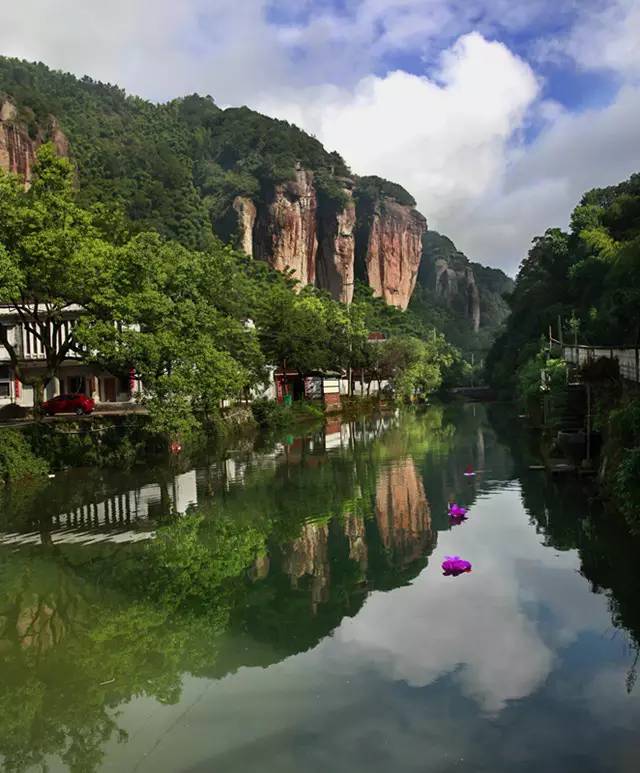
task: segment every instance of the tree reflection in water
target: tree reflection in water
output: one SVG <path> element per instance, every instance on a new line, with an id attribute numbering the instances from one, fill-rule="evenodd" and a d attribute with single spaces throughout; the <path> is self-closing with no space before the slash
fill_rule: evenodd
<path id="1" fill-rule="evenodd" d="M 551 546 L 579 551 L 583 572 L 595 591 L 608 593 L 614 626 L 625 627 L 638 643 L 640 575 L 632 560 L 638 547 L 581 496 L 529 472 L 518 435 L 500 413 L 487 413 L 479 405 L 474 411 L 440 407 L 382 422 L 354 422 L 332 430 L 330 441 L 321 432 L 255 455 L 245 453 L 228 460 L 210 459 L 196 468 L 199 506 L 187 516 L 171 515 L 176 499 L 167 494 L 154 522 L 156 538 L 130 545 L 51 543 L 46 534 L 54 512 L 81 506 L 97 492 L 90 482 L 47 502 L 46 490 L 23 496 L 12 517 L 26 529 L 40 528 L 43 544 L 14 549 L 0 547 L 0 681 L 0 752 L 5 770 L 21 771 L 57 755 L 70 770 L 89 771 L 100 768 L 108 739 L 127 740 L 126 728 L 119 723 L 119 707 L 134 697 L 148 696 L 166 704 L 179 702 L 185 674 L 219 678 L 245 665 L 267 665 L 311 648 L 337 627 L 345 616 L 356 616 L 370 591 L 391 589 L 412 581 L 425 566 L 436 545 L 438 531 L 450 528 L 445 506 L 452 496 L 468 507 L 485 488 L 518 475 L 527 512 Z M 493 468 L 470 484 L 461 476 L 468 463 L 482 471 L 484 461 Z M 169 470 L 152 473 L 168 493 L 171 489 Z M 117 485 L 110 481 L 105 496 Z"/>

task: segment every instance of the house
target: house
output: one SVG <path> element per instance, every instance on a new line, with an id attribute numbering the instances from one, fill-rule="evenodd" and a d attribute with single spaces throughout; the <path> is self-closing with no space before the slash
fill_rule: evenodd
<path id="1" fill-rule="evenodd" d="M 103 370 L 92 364 L 85 363 L 80 354 L 70 350 L 58 369 L 56 374 L 45 387 L 45 399 L 67 392 L 81 393 L 93 398 L 98 403 L 124 403 L 135 402 L 141 391 L 141 384 L 134 374 L 113 374 Z M 42 323 L 30 325 L 24 314 L 20 315 L 13 306 L 0 306 L 0 323 L 3 327 L 10 347 L 18 354 L 20 367 L 28 380 L 44 373 L 46 356 L 42 342 L 42 332 L 45 331 L 60 348 L 67 339 L 74 325 L 83 312 L 80 306 L 69 305 L 55 328 L 52 321 L 48 326 Z M 0 410 L 11 404 L 27 408 L 33 407 L 35 400 L 34 387 L 21 382 L 14 370 L 12 360 L 6 348 L 0 342 Z"/>
<path id="2" fill-rule="evenodd" d="M 297 371 L 289 370 L 285 373 L 281 367 L 273 372 L 277 402 L 283 402 L 288 395 L 294 400 L 302 399 L 322 401 L 329 410 L 335 410 L 340 408 L 340 397 L 342 390 L 342 373 L 336 372 L 322 372 L 318 371 L 302 374 Z"/>

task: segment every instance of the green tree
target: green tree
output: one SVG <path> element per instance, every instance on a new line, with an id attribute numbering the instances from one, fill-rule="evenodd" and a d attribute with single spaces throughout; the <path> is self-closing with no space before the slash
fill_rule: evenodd
<path id="1" fill-rule="evenodd" d="M 115 371 L 134 368 L 144 386 L 144 399 L 150 410 L 157 430 L 169 435 L 188 433 L 201 421 L 209 422 L 217 413 L 222 399 L 237 397 L 264 378 L 264 361 L 255 329 L 248 323 L 250 297 L 252 284 L 243 273 L 241 260 L 233 251 L 218 244 L 207 253 L 191 251 L 177 243 L 164 240 L 157 234 L 140 234 L 113 252 L 113 286 L 104 289 L 93 302 L 98 313 L 82 321 L 78 333 L 96 361 Z"/>
<path id="2" fill-rule="evenodd" d="M 15 372 L 23 383 L 35 386 L 37 401 L 41 400 L 42 390 L 56 373 L 60 365 L 70 354 L 82 351 L 73 326 L 68 327 L 64 324 L 76 315 L 72 307 L 80 305 L 90 314 L 93 296 L 111 284 L 113 248 L 101 238 L 90 217 L 76 202 L 73 169 L 69 161 L 57 157 L 51 144 L 40 147 L 32 186 L 27 191 L 16 177 L 0 172 L 0 301 L 14 311 L 16 321 L 33 334 L 45 353 L 41 369 L 25 371 L 21 348 L 10 341 L 9 326 L 0 325 L 0 343 L 8 352 Z"/>

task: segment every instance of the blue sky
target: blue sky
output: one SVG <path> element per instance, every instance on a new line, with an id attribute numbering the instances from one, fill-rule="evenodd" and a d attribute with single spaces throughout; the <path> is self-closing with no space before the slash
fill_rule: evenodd
<path id="1" fill-rule="evenodd" d="M 550 226 L 566 226 L 570 211 L 586 188 L 615 183 L 640 169 L 640 44 L 640 0 L 278 0 L 109 0 L 23 0 L 3 8 L 0 27 L 0 52 L 116 83 L 141 96 L 160 101 L 196 91 L 211 94 L 221 106 L 246 104 L 274 116 L 290 119 L 344 155 L 356 174 L 376 173 L 402 183 L 412 192 L 431 227 L 447 233 L 469 256 L 514 272 L 533 238 Z"/>

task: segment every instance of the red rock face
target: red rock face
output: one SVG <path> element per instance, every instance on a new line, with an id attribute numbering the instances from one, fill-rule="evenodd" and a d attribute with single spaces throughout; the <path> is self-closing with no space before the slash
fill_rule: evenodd
<path id="1" fill-rule="evenodd" d="M 422 251 L 422 237 L 426 229 L 426 220 L 419 212 L 407 206 L 398 204 L 390 199 L 383 199 L 374 212 L 371 223 L 365 260 L 369 284 L 377 296 L 381 297 L 388 303 L 405 310 L 415 287 Z"/>
<path id="2" fill-rule="evenodd" d="M 412 459 L 408 458 L 383 469 L 379 476 L 376 487 L 376 516 L 380 536 L 385 547 L 393 554 L 395 562 L 404 567 L 416 560 L 435 544 L 431 524 L 430 506 L 427 500 L 421 477 Z"/>
<path id="3" fill-rule="evenodd" d="M 273 201 L 264 211 L 259 212 L 254 232 L 253 253 L 256 258 L 266 260 L 274 268 L 281 271 L 293 269 L 293 276 L 303 285 L 315 283 L 316 255 L 318 245 L 317 236 L 317 197 L 312 183 L 313 177 L 312 173 L 302 169 L 297 169 L 295 180 L 275 186 Z"/>
<path id="4" fill-rule="evenodd" d="M 333 297 L 345 303 L 350 303 L 353 297 L 354 281 L 356 212 L 355 205 L 352 199 L 343 210 L 323 213 L 319 219 L 319 246 L 317 258 L 316 283 L 318 287 L 329 291 Z M 344 193 L 351 197 L 351 190 L 345 188 Z"/>
<path id="5" fill-rule="evenodd" d="M 30 183 L 35 155 L 35 143 L 29 136 L 27 130 L 15 121 L 17 114 L 16 108 L 11 102 L 5 101 L 0 106 L 0 168 L 7 172 L 16 174 L 23 178 L 26 184 Z"/>
<path id="6" fill-rule="evenodd" d="M 353 299 L 356 246 L 356 228 L 359 218 L 367 217 L 365 213 L 357 212 L 349 181 L 345 181 L 344 193 L 350 198 L 345 208 L 332 210 L 330 206 L 319 211 L 312 173 L 298 168 L 294 181 L 276 186 L 272 201 L 267 207 L 259 206 L 256 216 L 254 204 L 247 199 L 236 198 L 234 207 L 238 213 L 240 241 L 247 253 L 266 261 L 277 270 L 293 269 L 294 276 L 302 285 L 311 284 L 328 291 L 335 298 L 347 304 Z M 385 198 L 378 203 L 371 217 L 367 236 L 358 231 L 358 238 L 367 240 L 365 261 L 369 284 L 377 295 L 401 309 L 406 309 L 415 286 L 422 253 L 422 237 L 426 227 L 426 219 L 414 209 Z M 248 232 L 252 231 L 252 253 L 248 248 Z"/>
<path id="7" fill-rule="evenodd" d="M 31 138 L 26 127 L 17 121 L 17 110 L 11 101 L 0 102 L 0 169 L 20 176 L 24 180 L 26 188 L 30 185 L 37 148 L 46 141 L 51 141 L 59 156 L 69 156 L 69 144 L 56 119 L 52 117 L 47 131 L 39 132 L 35 139 Z"/>

